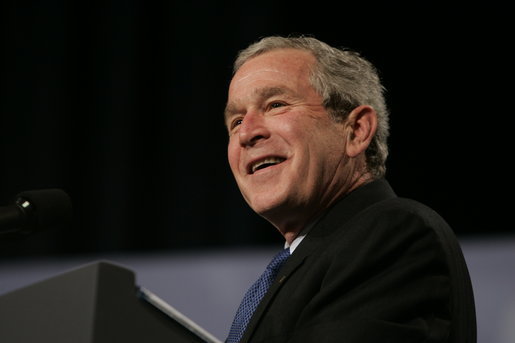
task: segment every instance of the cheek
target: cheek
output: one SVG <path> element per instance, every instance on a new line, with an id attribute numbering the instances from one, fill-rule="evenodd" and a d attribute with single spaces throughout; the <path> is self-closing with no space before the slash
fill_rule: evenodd
<path id="1" fill-rule="evenodd" d="M 231 169 L 234 174 L 238 169 L 238 165 L 239 159 L 238 149 L 234 147 L 234 143 L 229 142 L 227 150 L 228 161 Z"/>
<path id="2" fill-rule="evenodd" d="M 300 116 L 296 116 L 294 112 L 280 116 L 274 117 L 269 120 L 273 123 L 271 125 L 274 129 L 275 135 L 288 146 L 297 148 L 301 145 L 309 144 L 312 138 L 311 133 L 311 128 L 306 124 L 305 120 Z"/>

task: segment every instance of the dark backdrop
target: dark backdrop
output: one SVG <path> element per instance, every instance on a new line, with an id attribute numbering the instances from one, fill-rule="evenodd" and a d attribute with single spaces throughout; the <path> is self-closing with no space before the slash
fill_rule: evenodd
<path id="1" fill-rule="evenodd" d="M 101 4 L 52 0 L 28 3 L 11 0 L 1 4 L 0 127 L 0 204 L 5 207 L 19 191 L 58 187 L 67 191 L 74 203 L 74 224 L 62 230 L 49 230 L 24 238 L 0 237 L 1 254 L 5 256 L 235 247 L 282 242 L 278 232 L 246 206 L 231 176 L 226 157 L 227 137 L 222 117 L 233 58 L 237 51 L 266 34 L 308 33 L 333 45 L 355 48 L 377 65 L 386 86 L 392 126 L 387 176 L 399 195 L 421 200 L 441 213 L 460 236 L 510 233 L 512 227 L 503 220 L 510 202 L 498 199 L 500 194 L 508 193 L 510 176 L 507 130 L 511 121 L 513 84 L 508 74 L 514 60 L 508 11 L 493 4 L 455 8 L 426 2 L 419 6 L 377 7 L 369 1 L 359 6 L 344 2 L 236 2 L 106 1 Z"/>

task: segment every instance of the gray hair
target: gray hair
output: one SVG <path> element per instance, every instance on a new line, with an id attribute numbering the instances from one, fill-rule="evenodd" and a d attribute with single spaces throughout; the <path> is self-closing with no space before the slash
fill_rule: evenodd
<path id="1" fill-rule="evenodd" d="M 252 44 L 245 49 L 240 51 L 234 63 L 234 73 L 248 60 L 259 55 L 272 50 L 290 48 L 308 51 L 315 56 L 317 63 L 311 72 L 310 81 L 315 90 L 322 96 L 324 106 L 335 121 L 340 122 L 344 121 L 352 110 L 360 105 L 368 105 L 374 108 L 377 113 L 378 123 L 377 132 L 365 153 L 367 168 L 376 179 L 385 175 L 386 169 L 385 163 L 388 155 L 387 141 L 389 134 L 389 114 L 384 97 L 384 88 L 381 83 L 378 73 L 374 65 L 363 57 L 357 52 L 344 48 L 338 49 L 312 37 L 289 37 L 271 36 L 262 39 Z"/>

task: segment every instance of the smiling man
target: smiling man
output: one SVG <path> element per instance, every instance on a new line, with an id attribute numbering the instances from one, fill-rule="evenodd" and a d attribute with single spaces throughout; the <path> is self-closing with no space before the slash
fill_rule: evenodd
<path id="1" fill-rule="evenodd" d="M 275 269 L 267 276 L 270 286 L 259 280 L 249 291 L 238 310 L 227 342 L 268 342 L 475 342 L 475 311 L 469 275 L 460 247 L 451 229 L 441 217 L 429 208 L 415 201 L 397 197 L 384 177 L 387 154 L 388 114 L 379 77 L 373 65 L 358 54 L 349 50 L 337 49 L 311 37 L 267 37 L 243 50 L 236 59 L 233 77 L 229 87 L 225 118 L 229 135 L 228 154 L 229 164 L 243 196 L 252 209 L 276 227 L 285 240 L 287 259 L 272 263 Z"/>

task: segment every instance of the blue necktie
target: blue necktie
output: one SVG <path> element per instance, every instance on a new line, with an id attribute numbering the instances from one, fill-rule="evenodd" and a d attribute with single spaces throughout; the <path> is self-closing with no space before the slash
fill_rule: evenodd
<path id="1" fill-rule="evenodd" d="M 242 337 L 247 325 L 259 303 L 276 277 L 279 270 L 286 260 L 290 255 L 289 248 L 286 248 L 278 253 L 272 260 L 266 268 L 266 269 L 260 277 L 251 287 L 246 293 L 237 311 L 228 336 L 226 343 L 238 343 Z"/>

